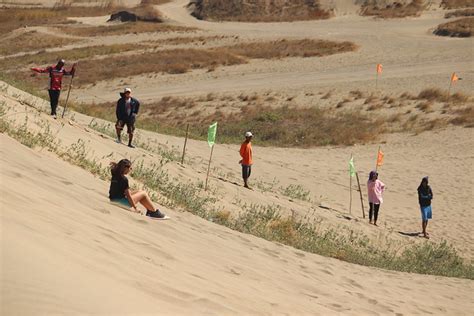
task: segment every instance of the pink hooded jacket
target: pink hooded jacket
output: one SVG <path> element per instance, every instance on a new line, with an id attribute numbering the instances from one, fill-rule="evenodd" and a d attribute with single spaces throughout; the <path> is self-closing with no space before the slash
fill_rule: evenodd
<path id="1" fill-rule="evenodd" d="M 383 203 L 383 199 L 382 194 L 383 193 L 385 188 L 385 184 L 379 180 L 378 179 L 374 181 L 369 180 L 367 184 L 368 192 L 368 199 L 370 203 L 378 204 L 382 204 Z"/>

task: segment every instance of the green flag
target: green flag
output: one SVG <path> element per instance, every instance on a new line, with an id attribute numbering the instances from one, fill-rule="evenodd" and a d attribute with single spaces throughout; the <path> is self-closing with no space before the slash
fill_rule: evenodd
<path id="1" fill-rule="evenodd" d="M 356 169 L 355 169 L 353 157 L 351 155 L 351 158 L 349 162 L 349 172 L 351 177 L 354 177 L 356 173 Z"/>
<path id="2" fill-rule="evenodd" d="M 217 122 L 215 122 L 215 123 L 209 126 L 208 133 L 208 143 L 210 147 L 213 147 L 215 143 L 216 134 L 217 130 Z"/>

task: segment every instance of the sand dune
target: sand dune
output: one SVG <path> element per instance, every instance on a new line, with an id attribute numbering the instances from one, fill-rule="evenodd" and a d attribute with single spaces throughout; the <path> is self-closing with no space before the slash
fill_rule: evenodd
<path id="1" fill-rule="evenodd" d="M 65 314 L 133 315 L 142 314 L 196 315 L 289 314 L 293 315 L 364 314 L 446 314 L 467 315 L 474 306 L 474 281 L 393 272 L 358 266 L 304 252 L 285 246 L 235 232 L 188 214 L 164 209 L 173 219 L 166 222 L 156 222 L 113 206 L 107 200 L 108 184 L 44 151 L 28 149 L 2 133 L 1 138 L 2 271 L 1 302 L 2 314 L 38 315 Z M 430 170 L 445 170 L 446 176 L 441 178 L 433 177 L 433 186 L 440 197 L 433 229 L 443 237 L 472 249 L 468 240 L 461 239 L 460 229 L 469 237 L 469 209 L 459 210 L 472 197 L 460 195 L 453 174 L 468 170 L 467 164 L 474 158 L 471 152 L 460 155 L 455 151 L 470 148 L 471 137 L 456 130 L 448 130 L 437 134 L 426 134 L 413 138 L 405 144 L 405 136 L 387 140 L 386 155 L 398 155 L 398 162 L 387 163 L 387 178 L 392 179 L 383 214 L 397 226 L 405 221 L 415 223 L 403 208 L 412 192 L 406 185 L 419 164 L 423 164 Z M 259 162 L 255 177 L 268 178 L 275 175 L 282 179 L 318 184 L 310 188 L 314 192 L 324 192 L 330 204 L 340 201 L 346 171 L 337 162 L 346 160 L 350 148 L 324 148 L 305 151 L 299 149 L 289 165 L 280 149 L 255 147 Z M 98 158 L 111 151 L 117 156 L 155 156 L 138 149 L 132 151 L 100 136 L 82 125 L 88 118 L 76 114 L 77 123 L 63 125 L 41 114 L 37 119 L 50 120 L 55 135 L 66 145 L 83 138 Z M 227 201 L 235 196 L 263 201 L 267 195 L 258 192 L 252 193 L 230 184 L 222 183 Z M 234 146 L 220 146 L 216 152 L 215 164 L 233 170 Z M 24 109 L 17 99 L 30 100 L 35 98 L 10 87 L 0 100 L 17 109 Z M 193 141 L 189 145 L 189 155 L 197 157 L 209 151 L 204 143 Z M 449 163 L 437 153 L 436 145 L 445 146 L 443 139 L 452 143 L 451 152 L 443 151 L 458 162 Z M 417 142 L 434 152 L 424 152 L 428 160 L 410 160 L 418 149 Z M 171 166 L 172 170 L 184 176 L 199 176 L 199 165 L 194 171 Z M 147 133 L 147 136 L 174 143 L 180 139 Z M 354 226 L 369 233 L 372 228 L 365 224 L 356 222 Z M 361 154 L 372 148 L 360 146 L 352 149 Z M 402 168 L 408 173 L 403 178 L 395 172 Z M 370 165 L 368 156 L 359 165 Z M 20 123 L 24 114 L 13 115 Z M 441 165 L 427 166 L 426 161 Z M 445 168 L 445 163 L 459 170 Z M 335 223 L 342 220 L 329 216 Z M 31 116 L 36 111 L 27 107 Z M 453 225 L 461 225 L 459 231 Z"/>

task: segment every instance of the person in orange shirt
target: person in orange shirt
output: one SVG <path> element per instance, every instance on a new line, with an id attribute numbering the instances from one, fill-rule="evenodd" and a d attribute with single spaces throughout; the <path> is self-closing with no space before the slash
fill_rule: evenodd
<path id="1" fill-rule="evenodd" d="M 242 158 L 239 162 L 242 166 L 242 175 L 244 183 L 244 188 L 249 188 L 248 183 L 248 178 L 250 177 L 251 173 L 251 167 L 253 162 L 252 159 L 252 149 L 251 142 L 253 135 L 250 131 L 249 131 L 245 133 L 245 140 L 242 144 L 240 150 L 240 155 Z"/>

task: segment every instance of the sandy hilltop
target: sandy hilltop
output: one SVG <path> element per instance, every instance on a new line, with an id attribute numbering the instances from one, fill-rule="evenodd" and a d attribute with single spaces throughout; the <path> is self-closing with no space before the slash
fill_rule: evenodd
<path id="1" fill-rule="evenodd" d="M 200 20 L 192 17 L 188 0 L 148 1 L 164 22 L 159 27 L 144 25 L 128 29 L 119 23 L 107 24 L 108 15 L 75 10 L 77 16 L 36 25 L 24 25 L 1 35 L 19 47 L 2 49 L 0 79 L 0 204 L 1 258 L 0 315 L 460 315 L 470 315 L 474 309 L 473 246 L 474 163 L 472 38 L 448 38 L 432 35 L 433 28 L 446 21 L 437 1 L 413 17 L 386 19 L 360 16 L 361 5 L 348 0 L 322 1 L 319 9 L 330 11 L 330 19 L 258 23 L 231 21 Z M 203 189 L 210 151 L 207 141 L 188 139 L 185 163 L 180 163 L 184 138 L 138 128 L 134 149 L 113 142 L 113 122 L 93 116 L 107 118 L 123 86 L 130 86 L 142 103 L 139 124 L 149 117 L 159 122 L 193 118 L 192 125 L 220 116 L 225 124 L 243 108 L 269 111 L 285 107 L 299 111 L 311 106 L 336 116 L 356 110 L 360 120 L 376 120 L 389 126 L 376 138 L 323 146 L 264 143 L 255 132 L 251 191 L 242 187 L 237 142 L 221 143 L 218 130 L 207 192 Z M 171 221 L 156 221 L 109 203 L 108 164 L 124 158 L 133 160 L 132 188 L 145 188 Z M 71 93 L 71 108 L 64 119 L 49 117 L 49 102 L 41 95 L 47 76 L 31 76 L 28 67 L 46 65 L 58 55 L 78 64 L 77 78 Z M 359 193 L 353 180 L 351 210 L 348 167 L 349 156 L 355 157 L 365 203 L 367 174 L 374 168 L 376 151 L 381 146 L 386 157 L 379 176 L 387 185 L 378 228 L 362 218 Z M 309 50 L 318 39 L 355 43 L 347 51 L 309 56 L 251 57 L 247 43 L 276 43 L 308 40 L 301 49 Z M 429 240 L 419 237 L 420 219 L 416 189 L 422 177 L 428 175 L 435 195 Z M 179 64 L 150 73 L 137 66 L 136 53 L 155 67 L 154 58 L 163 58 L 168 50 L 177 55 L 192 49 L 193 58 L 203 58 L 183 70 Z M 136 69 L 132 75 L 106 70 L 126 61 Z M 451 88 L 456 97 L 445 97 L 452 71 L 462 78 Z M 375 64 L 385 67 L 374 90 Z M 16 2 L 34 11 L 39 4 L 29 0 Z M 447 269 L 466 272 L 450 274 L 435 257 L 451 262 Z M 302 240 L 311 235 L 320 246 L 313 248 Z M 198 49 L 215 58 L 214 64 L 197 54 Z M 138 1 L 120 1 L 130 8 L 140 5 Z M 56 1 L 44 1 L 41 6 L 53 7 Z M 15 74 L 8 65 L 14 63 L 20 66 Z M 175 102 L 180 106 L 163 109 L 163 105 Z M 437 266 L 423 268 L 421 260 Z M 434 99 L 425 99 L 428 87 Z M 44 40 L 30 45 L 31 37 Z M 183 125 L 167 125 L 170 131 Z M 396 261 L 398 256 L 412 261 Z M 12 6 L 9 0 L 0 5 Z"/>

